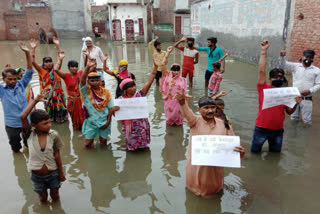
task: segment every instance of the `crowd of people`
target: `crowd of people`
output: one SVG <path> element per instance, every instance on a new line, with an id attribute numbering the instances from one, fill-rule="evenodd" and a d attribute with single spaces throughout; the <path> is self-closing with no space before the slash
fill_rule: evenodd
<path id="1" fill-rule="evenodd" d="M 28 168 L 30 172 L 35 192 L 39 194 L 40 202 L 45 203 L 48 199 L 48 188 L 53 201 L 59 200 L 59 194 L 60 182 L 65 180 L 60 153 L 63 144 L 58 132 L 51 130 L 51 122 L 62 123 L 68 120 L 68 114 L 71 118 L 73 129 L 82 131 L 85 138 L 84 146 L 88 149 L 94 147 L 94 140 L 98 135 L 100 144 L 107 145 L 107 139 L 111 134 L 111 123 L 113 114 L 121 108 L 115 105 L 110 91 L 105 88 L 106 83 L 103 77 L 104 73 L 113 76 L 117 82 L 115 94 L 115 99 L 127 99 L 147 96 L 149 90 L 155 79 L 162 94 L 167 126 L 182 126 L 184 119 L 190 128 L 190 139 L 186 170 L 186 185 L 188 189 L 196 194 L 209 199 L 223 188 L 224 171 L 223 167 L 191 165 L 192 135 L 234 135 L 231 120 L 225 115 L 224 110 L 225 102 L 220 98 L 226 95 L 226 91 L 220 91 L 220 86 L 225 67 L 225 60 L 229 53 L 224 54 L 221 48 L 217 46 L 217 38 L 213 37 L 208 38 L 208 47 L 194 47 L 194 38 L 184 37 L 173 45 L 184 53 L 182 66 L 175 63 L 168 69 L 167 65 L 173 46 L 168 47 L 166 51 L 161 49 L 161 43 L 157 37 L 149 43 L 149 48 L 153 58 L 153 69 L 144 85 L 141 89 L 137 89 L 135 81 L 137 77 L 132 73 L 128 71 L 128 62 L 124 59 L 120 61 L 117 70 L 110 70 L 107 66 L 108 55 L 103 53 L 101 49 L 95 45 L 90 37 L 85 37 L 79 65 L 76 60 L 70 60 L 67 64 L 69 73 L 62 72 L 62 64 L 66 53 L 61 50 L 59 40 L 54 38 L 54 43 L 58 52 L 58 60 L 55 64 L 50 56 L 43 57 L 42 66 L 35 62 L 35 51 L 38 45 L 34 39 L 30 41 L 31 51 L 25 42 L 18 42 L 18 46 L 26 55 L 27 67 L 15 69 L 9 65 L 1 72 L 6 85 L 0 85 L 0 98 L 3 106 L 5 125 L 10 145 L 13 152 L 20 152 L 22 139 L 29 152 Z M 320 69 L 312 65 L 315 53 L 312 49 L 304 51 L 303 57 L 299 63 L 286 62 L 284 58 L 286 54 L 283 50 L 280 54 L 281 67 L 286 67 L 293 75 L 293 85 L 300 90 L 301 96 L 296 97 L 296 105 L 292 108 L 283 105 L 262 109 L 264 95 L 262 90 L 287 86 L 284 69 L 274 68 L 269 73 L 270 84 L 267 83 L 266 65 L 267 51 L 270 44 L 265 39 L 261 44 L 261 49 L 257 87 L 259 98 L 259 109 L 254 130 L 251 147 L 251 152 L 260 152 L 265 141 L 268 140 L 269 152 L 281 152 L 285 114 L 292 114 L 291 119 L 298 120 L 300 111 L 303 122 L 311 125 L 312 105 L 312 95 L 320 89 Z M 120 120 L 127 151 L 149 151 L 149 144 L 151 143 L 149 118 Z M 194 65 L 198 63 L 199 51 L 206 51 L 209 59 L 205 76 L 205 86 L 208 90 L 208 96 L 201 97 L 198 102 L 199 117 L 189 107 L 188 101 L 190 97 L 187 93 L 189 81 L 189 88 L 193 87 Z M 34 69 L 38 72 L 40 87 L 40 95 L 34 96 L 30 83 Z M 245 149 L 241 145 L 234 148 L 234 152 L 239 152 L 242 159 L 245 155 Z M 38 102 L 43 102 L 45 107 L 44 111 L 35 107 Z M 67 100 L 62 87 L 61 78 L 65 82 L 67 93 Z M 181 46 L 182 42 L 187 42 L 187 46 Z"/>

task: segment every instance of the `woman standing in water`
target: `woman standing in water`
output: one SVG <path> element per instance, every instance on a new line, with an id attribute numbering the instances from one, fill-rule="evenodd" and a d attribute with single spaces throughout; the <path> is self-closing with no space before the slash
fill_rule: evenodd
<path id="1" fill-rule="evenodd" d="M 65 73 L 61 72 L 60 67 L 61 69 L 62 62 L 65 56 L 65 52 L 60 52 L 59 55 L 59 59 L 57 63 L 55 64 L 54 69 L 58 76 L 62 78 L 65 82 L 68 94 L 67 109 L 72 119 L 73 129 L 77 130 L 81 130 L 84 120 L 82 108 L 82 103 L 80 93 L 80 79 L 83 72 L 84 71 L 78 71 L 78 62 L 71 60 L 68 63 L 68 68 L 70 73 Z"/>
<path id="2" fill-rule="evenodd" d="M 50 57 L 44 57 L 42 66 L 38 65 L 35 60 L 35 50 L 37 46 L 37 42 L 35 40 L 31 40 L 30 44 L 32 48 L 32 63 L 33 67 L 37 70 L 39 76 L 40 86 L 40 90 L 46 90 L 46 95 L 45 99 L 49 101 L 45 103 L 45 108 L 49 115 L 51 121 L 55 121 L 59 123 L 62 123 L 68 120 L 68 116 L 66 108 L 64 93 L 61 85 L 61 81 L 59 76 L 54 72 L 52 58 Z M 58 53 L 61 52 L 58 38 L 54 38 L 54 42 L 58 51 Z"/>
<path id="3" fill-rule="evenodd" d="M 187 83 L 186 79 L 181 76 L 180 75 L 180 66 L 177 64 L 173 64 L 170 69 L 170 71 L 167 70 L 166 65 L 168 61 L 169 56 L 172 51 L 172 46 L 168 47 L 167 51 L 162 63 L 162 69 L 163 75 L 161 88 L 162 96 L 164 104 L 164 109 L 166 117 L 166 124 L 171 125 L 182 125 L 183 123 L 183 117 L 180 110 L 180 106 L 178 102 L 174 97 L 178 91 L 179 92 L 182 93 L 182 91 L 187 91 Z"/>
<path id="4" fill-rule="evenodd" d="M 125 138 L 126 146 L 127 150 L 134 151 L 140 149 L 149 149 L 148 145 L 151 139 L 150 136 L 150 125 L 147 117 L 142 119 L 125 120 L 121 120 L 123 133 Z M 119 99 L 124 99 L 138 97 L 142 97 L 146 96 L 155 78 L 157 71 L 158 66 L 155 65 L 152 72 L 149 77 L 142 89 L 137 92 L 136 84 L 133 79 L 128 78 L 123 80 L 120 85 L 120 89 L 123 90 L 123 96 L 119 97 Z"/>

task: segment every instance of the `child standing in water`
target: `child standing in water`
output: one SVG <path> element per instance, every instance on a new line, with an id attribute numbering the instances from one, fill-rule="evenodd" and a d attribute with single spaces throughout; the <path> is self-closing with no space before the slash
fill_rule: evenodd
<path id="1" fill-rule="evenodd" d="M 208 92 L 209 96 L 213 96 L 218 93 L 220 88 L 220 84 L 222 80 L 222 73 L 224 73 L 224 70 L 220 70 L 222 60 L 223 61 L 228 55 L 229 57 L 229 53 L 225 53 L 227 54 L 223 56 L 223 57 L 216 62 L 212 64 L 213 70 L 214 71 L 209 80 Z"/>
<path id="2" fill-rule="evenodd" d="M 43 204 L 47 202 L 48 196 L 47 190 L 50 189 L 50 195 L 53 202 L 59 201 L 59 193 L 60 183 L 66 180 L 63 170 L 60 154 L 60 150 L 63 145 L 62 141 L 57 132 L 51 129 L 51 123 L 49 114 L 45 111 L 41 109 L 38 109 L 31 112 L 39 101 L 44 101 L 44 93 L 39 94 L 35 100 L 31 101 L 21 115 L 21 120 L 23 128 L 25 132 L 29 131 L 28 142 L 29 153 L 28 170 L 31 171 L 31 179 L 34 187 L 34 191 L 39 195 L 40 202 Z M 31 127 L 27 118 L 30 113 Z"/>

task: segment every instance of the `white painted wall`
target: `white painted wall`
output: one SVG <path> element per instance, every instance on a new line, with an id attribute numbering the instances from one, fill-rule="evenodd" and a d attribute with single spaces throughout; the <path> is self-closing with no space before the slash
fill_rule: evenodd
<path id="1" fill-rule="evenodd" d="M 253 35 L 259 36 L 282 35 L 285 14 L 286 0 L 208 0 L 197 3 L 191 4 L 191 19 L 192 35 L 196 36 L 205 28 L 215 32 L 228 33 L 241 37 L 245 37 Z"/>
<path id="2" fill-rule="evenodd" d="M 126 35 L 125 20 L 130 19 L 134 20 L 134 26 L 135 38 L 140 35 L 139 34 L 139 24 L 138 19 L 140 18 L 144 18 L 145 16 L 144 22 L 144 26 L 145 34 L 146 36 L 146 10 L 144 5 L 138 4 L 121 4 L 116 6 L 116 8 L 112 7 L 115 5 L 110 5 L 110 16 L 112 20 L 117 19 L 121 19 L 121 27 L 122 37 L 123 41 L 126 41 Z M 112 27 L 111 25 L 111 29 L 113 28 Z M 112 24 L 112 21 L 110 23 Z"/>
<path id="3" fill-rule="evenodd" d="M 176 8 L 176 10 L 181 9 L 189 9 L 189 1 L 187 0 L 176 0 L 175 10 Z"/>

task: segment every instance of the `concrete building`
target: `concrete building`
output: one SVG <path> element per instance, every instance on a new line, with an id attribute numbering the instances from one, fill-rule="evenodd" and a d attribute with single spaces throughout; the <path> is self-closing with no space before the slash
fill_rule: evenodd
<path id="1" fill-rule="evenodd" d="M 191 34 L 191 30 L 190 11 L 189 0 L 176 0 L 175 4 L 174 17 L 174 35 L 180 37 L 183 35 L 190 36 Z"/>
<path id="2" fill-rule="evenodd" d="M 290 59 L 296 62 L 302 55 L 302 51 L 307 48 L 317 48 L 316 51 L 320 56 L 320 42 L 319 38 L 320 34 L 320 5 L 312 0 L 279 0 L 275 1 L 269 0 L 261 0 L 257 1 L 249 0 L 198 0 L 191 4 L 191 22 L 192 34 L 197 40 L 200 45 L 206 46 L 206 39 L 211 36 L 218 37 L 218 45 L 228 51 L 237 58 L 252 63 L 257 63 L 260 55 L 259 44 L 263 39 L 267 39 L 271 42 L 270 53 L 268 59 L 268 63 L 270 67 L 277 66 L 279 53 L 285 47 L 289 53 L 291 50 Z"/>
<path id="3" fill-rule="evenodd" d="M 92 35 L 91 7 L 89 0 L 79 0 L 75 1 L 63 0 L 49 0 L 49 5 L 52 23 L 53 28 L 55 28 L 59 34 L 60 37 L 65 38 L 79 38 L 88 35 Z"/>
<path id="4" fill-rule="evenodd" d="M 119 41 L 127 41 L 125 42 L 134 41 L 142 41 L 147 42 L 147 8 L 149 1 L 147 0 L 108 0 L 107 3 L 109 10 L 110 29 L 110 33 L 112 40 Z"/>

